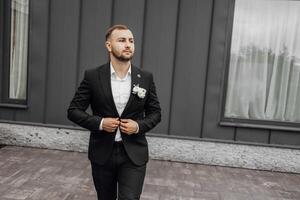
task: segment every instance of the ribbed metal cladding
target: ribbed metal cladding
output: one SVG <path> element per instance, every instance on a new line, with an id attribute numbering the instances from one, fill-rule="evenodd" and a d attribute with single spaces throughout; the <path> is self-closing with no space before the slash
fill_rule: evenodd
<path id="1" fill-rule="evenodd" d="M 106 29 L 113 24 L 127 24 L 134 33 L 136 45 L 136 54 L 132 63 L 153 73 L 162 110 L 162 122 L 151 132 L 165 137 L 206 138 L 220 140 L 241 141 L 252 143 L 294 145 L 300 145 L 300 134 L 294 132 L 247 128 L 224 127 L 219 125 L 221 110 L 224 74 L 227 48 L 228 32 L 231 28 L 228 23 L 233 15 L 232 7 L 234 0 L 133 0 L 129 1 L 117 0 L 43 0 L 35 1 L 31 0 L 30 9 L 30 41 L 28 85 L 28 109 L 0 107 L 0 120 L 8 120 L 17 122 L 27 122 L 39 125 L 73 127 L 72 123 L 67 120 L 66 111 L 70 101 L 82 79 L 85 70 L 96 67 L 108 61 L 108 57 L 104 44 L 104 37 Z M 5 51 L 1 48 L 0 53 Z"/>

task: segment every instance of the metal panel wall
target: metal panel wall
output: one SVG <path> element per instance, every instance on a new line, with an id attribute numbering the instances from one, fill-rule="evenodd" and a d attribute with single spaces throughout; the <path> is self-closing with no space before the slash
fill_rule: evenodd
<path id="1" fill-rule="evenodd" d="M 171 105 L 170 126 L 170 134 L 194 137 L 200 137 L 202 124 L 203 100 L 204 102 L 205 90 L 207 61 L 209 46 L 209 42 L 211 26 L 212 6 L 212 1 L 208 0 L 199 1 L 197 0 L 191 0 L 189 1 L 181 1 L 178 22 L 178 32 L 176 40 L 176 56 L 174 64 L 175 71 L 174 69 Z"/>
<path id="2" fill-rule="evenodd" d="M 105 39 L 104 33 L 111 23 L 112 1 L 110 0 L 91 0 L 87 1 L 81 1 L 81 5 L 80 32 L 80 42 L 78 60 L 77 70 L 78 70 L 77 83 L 74 87 L 74 92 L 76 87 L 77 87 L 82 79 L 83 78 L 84 70 L 95 67 L 107 60 L 107 53 L 104 47 Z"/>
<path id="3" fill-rule="evenodd" d="M 1 77 L 0 82 L 0 90 L 2 90 L 3 78 L 3 47 L 2 49 L 3 43 L 4 31 L 2 31 L 4 28 L 4 1 L 1 1 L 0 4 L 0 79 Z M 2 94 L 0 91 L 0 99 L 2 99 Z M 1 116 L 1 112 L 0 114 Z"/>
<path id="4" fill-rule="evenodd" d="M 46 97 L 45 122 L 51 124 L 63 124 L 68 123 L 68 119 L 66 119 L 66 108 L 70 102 L 69 97 L 74 94 L 74 85 L 76 85 L 76 80 L 78 64 L 77 60 L 79 48 L 80 18 L 80 11 L 81 9 L 79 0 L 66 0 L 62 1 L 56 0 L 51 2 L 50 9 L 51 13 L 50 16 L 49 46 L 47 74 Z"/>
<path id="5" fill-rule="evenodd" d="M 29 71 L 29 109 L 0 108 L 0 119 L 21 122 L 29 122 L 47 125 L 53 124 L 57 126 L 74 126 L 66 117 L 66 110 L 75 91 L 82 79 L 85 70 L 96 67 L 108 61 L 108 57 L 104 44 L 104 35 L 107 28 L 113 24 L 127 24 L 134 33 L 136 45 L 136 53 L 133 64 L 149 71 L 153 72 L 162 109 L 162 122 L 152 132 L 161 135 L 168 135 L 176 137 L 201 138 L 209 138 L 215 140 L 224 140 L 254 143 L 292 145 L 300 146 L 300 134 L 293 132 L 275 131 L 260 129 L 225 127 L 219 126 L 219 122 L 221 110 L 226 56 L 228 48 L 228 40 L 230 33 L 228 22 L 232 20 L 234 0 L 160 0 L 91 0 L 87 1 L 79 0 L 31 0 Z"/>
<path id="6" fill-rule="evenodd" d="M 48 76 L 47 74 L 48 60 L 48 54 L 49 22 L 49 14 L 50 5 L 48 0 L 41 0 L 37 1 L 31 2 L 30 17 L 29 60 L 29 65 L 28 82 L 29 86 L 28 95 L 28 110 L 16 110 L 16 121 L 24 121 L 33 122 L 44 123 L 45 110 L 46 102 L 46 84 Z"/>
<path id="7" fill-rule="evenodd" d="M 138 66 L 140 66 L 141 62 L 142 48 L 143 50 L 142 44 L 143 38 L 142 40 L 143 34 L 144 16 L 145 12 L 144 7 L 145 9 L 145 1 L 143 0 L 132 0 L 128 1 L 120 0 L 114 0 L 114 5 L 112 13 L 112 24 L 126 24 L 131 29 L 134 34 L 136 52 L 135 53 L 133 63 Z"/>
<path id="8" fill-rule="evenodd" d="M 162 122 L 152 131 L 157 133 L 168 134 L 169 132 L 169 126 L 170 106 L 172 90 L 172 86 L 174 66 L 176 43 L 178 8 L 178 1 L 170 0 L 163 1 L 155 0 L 147 1 L 147 11 L 144 24 L 145 28 L 144 41 L 143 58 L 142 67 L 147 70 L 151 71 L 155 75 L 154 78 L 156 83 L 157 91 L 162 108 Z"/>
<path id="9" fill-rule="evenodd" d="M 222 89 L 223 74 L 225 67 L 226 45 L 227 24 L 229 15 L 229 4 L 230 0 L 214 0 L 214 14 L 212 24 L 212 28 L 210 46 L 209 61 L 208 67 L 206 93 L 204 110 L 204 114 L 202 136 L 205 138 L 209 138 L 230 140 L 234 140 L 235 128 L 231 127 L 220 127 L 218 123 L 219 121 L 221 110 L 222 97 L 223 87 Z"/>

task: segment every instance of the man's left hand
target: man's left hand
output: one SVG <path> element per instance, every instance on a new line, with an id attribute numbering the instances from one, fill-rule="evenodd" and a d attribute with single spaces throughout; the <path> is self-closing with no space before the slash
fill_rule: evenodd
<path id="1" fill-rule="evenodd" d="M 120 124 L 119 126 L 121 131 L 126 134 L 130 135 L 132 134 L 136 134 L 136 133 L 138 129 L 138 125 L 136 121 L 129 119 L 120 119 Z"/>

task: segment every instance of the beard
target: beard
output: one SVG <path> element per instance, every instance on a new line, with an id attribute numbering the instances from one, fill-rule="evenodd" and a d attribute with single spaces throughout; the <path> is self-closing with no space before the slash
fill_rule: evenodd
<path id="1" fill-rule="evenodd" d="M 133 53 L 129 56 L 124 55 L 122 54 L 118 54 L 113 48 L 111 52 L 114 57 L 118 60 L 122 62 L 126 62 L 131 60 L 133 57 Z"/>

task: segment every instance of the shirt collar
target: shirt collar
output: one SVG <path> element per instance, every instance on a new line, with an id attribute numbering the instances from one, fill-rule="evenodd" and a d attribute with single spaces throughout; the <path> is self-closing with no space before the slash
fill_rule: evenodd
<path id="1" fill-rule="evenodd" d="M 120 78 L 116 76 L 116 73 L 111 62 L 110 63 L 110 71 L 111 77 L 113 75 L 118 78 Z M 126 75 L 123 79 L 127 79 L 128 76 L 131 75 L 131 63 L 128 70 L 128 71 Z"/>

